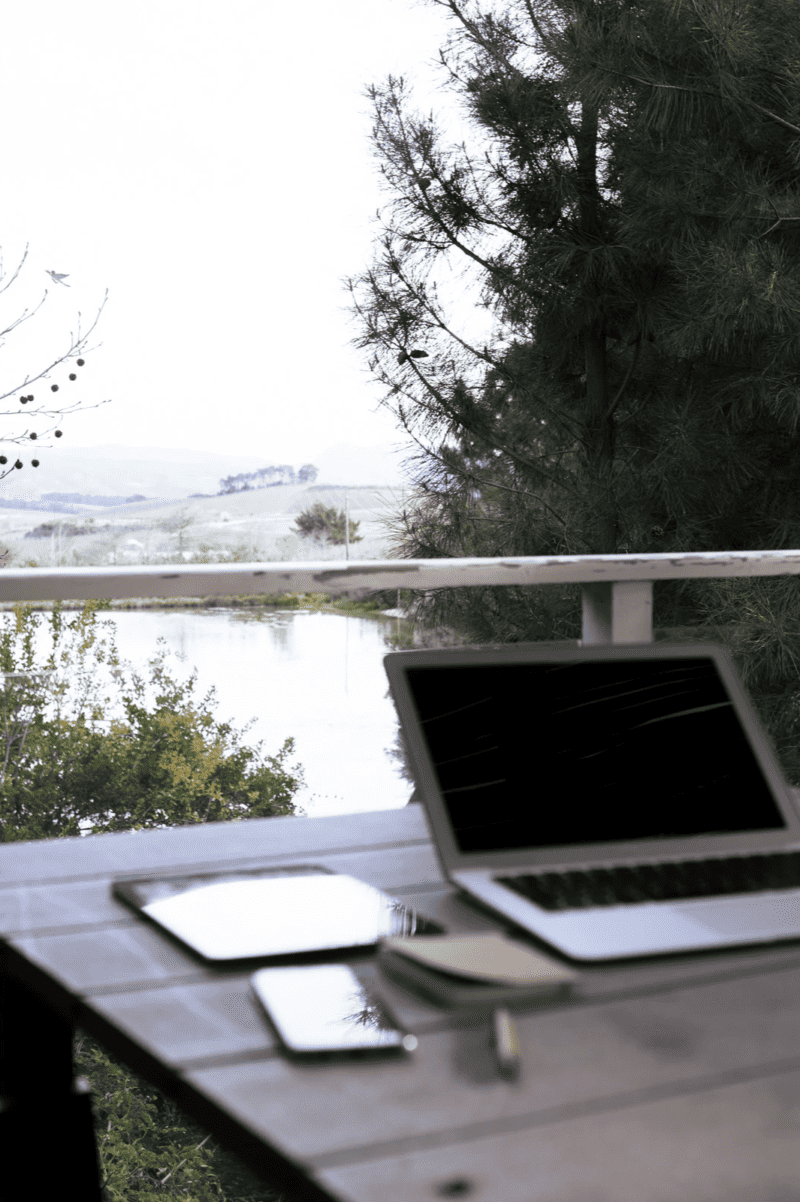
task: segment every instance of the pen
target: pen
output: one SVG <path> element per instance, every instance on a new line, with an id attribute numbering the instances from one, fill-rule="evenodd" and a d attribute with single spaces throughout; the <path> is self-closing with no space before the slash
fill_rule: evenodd
<path id="1" fill-rule="evenodd" d="M 508 1079 L 513 1079 L 518 1076 L 521 1066 L 521 1061 L 519 1039 L 517 1028 L 507 1008 L 502 1006 L 494 1009 L 493 1014 L 494 1044 L 500 1075 Z"/>

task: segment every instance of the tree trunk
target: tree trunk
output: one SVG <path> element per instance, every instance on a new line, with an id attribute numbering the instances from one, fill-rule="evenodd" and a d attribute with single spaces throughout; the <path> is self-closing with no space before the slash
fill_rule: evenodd
<path id="1" fill-rule="evenodd" d="M 586 405 L 583 425 L 586 439 L 586 459 L 592 508 L 594 516 L 592 538 L 597 553 L 608 554 L 617 551 L 618 519 L 613 489 L 614 422 L 609 413 L 610 397 L 606 353 L 605 321 L 601 285 L 593 270 L 586 282 L 583 339 L 586 386 Z M 597 146 L 599 122 L 597 107 L 584 103 L 576 142 L 579 206 L 578 213 L 580 238 L 589 251 L 600 244 L 602 235 L 599 207 L 600 198 L 597 183 Z"/>

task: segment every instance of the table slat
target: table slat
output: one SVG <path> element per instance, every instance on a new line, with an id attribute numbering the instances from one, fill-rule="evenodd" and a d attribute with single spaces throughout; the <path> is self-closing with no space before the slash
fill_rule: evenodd
<path id="1" fill-rule="evenodd" d="M 589 1111 L 586 1115 L 519 1132 L 515 1131 L 337 1166 L 317 1166 L 312 1178 L 342 1202 L 432 1202 L 444 1198 L 465 1197 L 474 1202 L 635 1202 L 792 1202 L 799 1197 L 800 1155 L 800 1070 L 662 1099 L 636 1100 L 617 1109 Z"/>
<path id="2" fill-rule="evenodd" d="M 0 887 L 65 881 L 165 871 L 187 871 L 238 866 L 250 859 L 255 864 L 270 858 L 299 858 L 307 855 L 344 853 L 405 844 L 429 845 L 430 836 L 423 806 L 415 804 L 398 809 L 309 819 L 301 816 L 279 817 L 193 825 L 174 828 L 0 845 Z"/>
<path id="3" fill-rule="evenodd" d="M 800 1171 L 800 943 L 581 968 L 571 1003 L 518 1012 L 524 1068 L 519 1083 L 499 1079 L 486 1021 L 447 1013 L 382 980 L 381 991 L 401 1022 L 420 1036 L 418 1052 L 403 1061 L 299 1066 L 284 1058 L 249 991 L 250 969 L 226 971 L 209 966 L 110 896 L 114 877 L 294 863 L 322 863 L 401 896 L 451 931 L 514 929 L 453 890 L 442 879 L 421 807 L 315 820 L 273 819 L 1 847 L 0 852 L 0 918 L 9 966 L 55 1008 L 89 1030 L 277 1183 L 309 1181 L 306 1195 L 350 1202 L 413 1202 L 452 1195 L 458 1179 L 470 1183 L 468 1197 L 479 1202 L 634 1202 L 729 1202 L 795 1199 Z M 375 962 L 361 957 L 357 970 L 378 980 Z"/>

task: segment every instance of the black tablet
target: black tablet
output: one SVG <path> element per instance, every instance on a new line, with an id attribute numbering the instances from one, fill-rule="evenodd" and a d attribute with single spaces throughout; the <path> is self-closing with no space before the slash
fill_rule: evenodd
<path id="1" fill-rule="evenodd" d="M 385 935 L 441 934 L 441 927 L 417 914 L 412 908 L 355 878 L 320 866 L 298 865 L 245 871 L 122 880 L 114 883 L 113 894 L 188 946 L 206 960 L 221 961 L 291 956 L 317 952 L 357 949 L 373 946 Z"/>

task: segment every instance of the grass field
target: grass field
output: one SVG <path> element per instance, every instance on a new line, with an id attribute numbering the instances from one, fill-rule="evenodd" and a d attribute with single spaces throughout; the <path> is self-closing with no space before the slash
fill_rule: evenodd
<path id="1" fill-rule="evenodd" d="M 318 502 L 343 510 L 347 497 L 351 521 L 358 522 L 361 541 L 350 543 L 350 559 L 384 559 L 392 543 L 385 522 L 402 507 L 403 493 L 398 489 L 316 487 L 304 485 L 284 485 L 242 493 L 108 508 L 82 506 L 80 515 L 68 515 L 49 511 L 0 508 L 0 550 L 8 549 L 7 567 L 96 566 L 133 563 L 196 562 L 270 562 L 345 558 L 345 548 L 298 537 L 293 523 L 300 512 Z M 54 528 L 44 537 L 25 537 L 45 524 Z M 71 534 L 68 527 L 84 528 L 85 533 Z"/>

